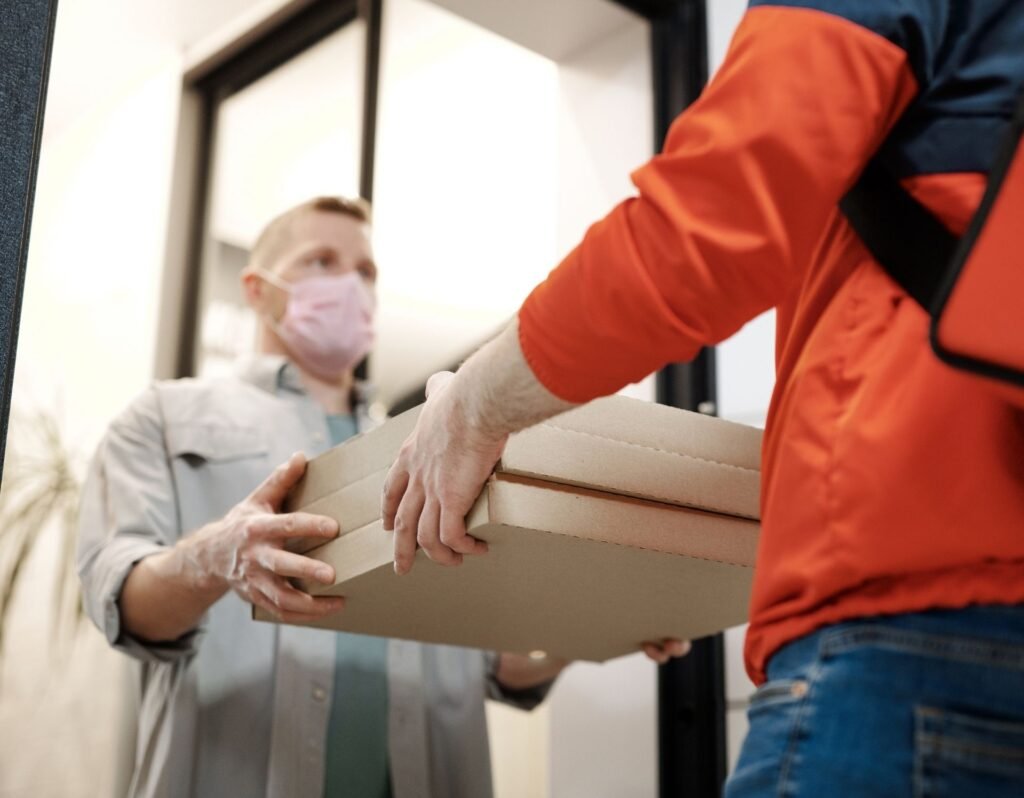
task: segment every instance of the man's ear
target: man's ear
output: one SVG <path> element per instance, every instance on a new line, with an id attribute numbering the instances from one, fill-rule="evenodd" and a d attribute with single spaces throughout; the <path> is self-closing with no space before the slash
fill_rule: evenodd
<path id="1" fill-rule="evenodd" d="M 262 310 L 266 300 L 266 287 L 264 282 L 255 272 L 252 268 L 247 266 L 242 272 L 240 278 L 242 291 L 247 305 L 258 312 Z"/>

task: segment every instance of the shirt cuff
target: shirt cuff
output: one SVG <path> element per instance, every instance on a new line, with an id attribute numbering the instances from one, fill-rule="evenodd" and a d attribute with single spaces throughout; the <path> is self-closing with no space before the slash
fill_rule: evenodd
<path id="1" fill-rule="evenodd" d="M 165 663 L 189 657 L 195 654 L 202 629 L 198 627 L 171 641 L 152 642 L 143 640 L 128 633 L 123 627 L 119 603 L 124 584 L 131 570 L 145 557 L 161 552 L 165 547 L 151 541 L 127 537 L 120 537 L 108 542 L 105 548 L 106 573 L 100 593 L 95 619 L 110 645 L 117 650 L 144 662 Z"/>
<path id="2" fill-rule="evenodd" d="M 508 688 L 501 684 L 497 677 L 497 673 L 500 662 L 500 654 L 496 652 L 485 652 L 487 693 L 488 698 L 525 710 L 531 710 L 537 707 L 546 697 L 554 683 L 555 679 L 550 680 L 529 688 L 516 689 Z"/>

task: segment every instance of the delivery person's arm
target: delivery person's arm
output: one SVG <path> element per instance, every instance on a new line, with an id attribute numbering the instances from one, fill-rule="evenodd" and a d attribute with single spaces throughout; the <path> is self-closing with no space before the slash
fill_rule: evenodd
<path id="1" fill-rule="evenodd" d="M 789 3 L 827 8 L 833 13 L 778 4 L 752 8 L 741 23 L 724 64 L 702 97 L 674 123 L 663 152 L 632 175 L 640 195 L 623 203 L 590 229 L 581 243 L 528 299 L 518 315 L 518 335 L 511 329 L 471 358 L 445 389 L 432 398 L 387 480 L 384 526 L 396 526 L 396 569 L 409 569 L 417 541 L 433 559 L 449 563 L 483 548 L 466 535 L 463 519 L 501 452 L 507 434 L 577 403 L 612 393 L 670 362 L 690 360 L 701 348 L 727 338 L 752 318 L 797 291 L 839 201 L 917 91 L 914 66 L 919 61 L 918 42 L 927 39 L 902 3 L 837 1 Z"/>
<path id="2" fill-rule="evenodd" d="M 304 460 L 300 454 L 278 469 L 265 483 L 223 519 L 181 539 L 176 499 L 156 390 L 151 388 L 111 425 L 94 458 L 83 491 L 79 521 L 78 567 L 86 610 L 112 645 L 142 659 L 168 660 L 193 654 L 196 632 L 207 609 L 230 588 L 281 617 L 317 617 L 340 608 L 339 599 L 313 598 L 287 584 L 287 577 L 297 575 L 330 582 L 334 572 L 323 564 L 281 550 L 286 537 L 308 535 L 330 538 L 337 534 L 337 524 L 329 519 L 299 515 L 274 515 L 284 494 L 303 472 Z"/>

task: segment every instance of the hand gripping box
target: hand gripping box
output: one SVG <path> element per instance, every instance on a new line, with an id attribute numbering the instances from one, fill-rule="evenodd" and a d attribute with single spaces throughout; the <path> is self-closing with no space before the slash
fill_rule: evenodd
<path id="1" fill-rule="evenodd" d="M 299 545 L 307 554 L 336 568 L 336 585 L 300 585 L 311 592 L 347 596 L 345 611 L 311 625 L 352 632 L 522 653 L 540 652 L 572 659 L 601 661 L 635 651 L 641 642 L 669 637 L 698 638 L 746 621 L 759 528 L 760 430 L 693 413 L 621 397 L 598 400 L 511 437 L 502 458 L 466 520 L 470 534 L 489 543 L 489 554 L 466 558 L 458 568 L 435 565 L 419 550 L 412 573 L 399 577 L 392 572 L 393 534 L 382 530 L 380 500 L 385 474 L 419 415 L 417 408 L 314 459 L 285 508 L 331 516 L 341 525 L 339 538 L 315 548 Z M 259 609 L 257 619 L 273 620 Z"/>

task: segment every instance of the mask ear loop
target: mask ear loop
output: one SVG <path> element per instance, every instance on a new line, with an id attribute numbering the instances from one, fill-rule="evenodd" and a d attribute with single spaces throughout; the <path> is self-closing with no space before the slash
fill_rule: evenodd
<path id="1" fill-rule="evenodd" d="M 276 275 L 262 268 L 256 268 L 252 271 L 267 282 L 290 294 L 293 288 L 292 284 L 285 281 Z"/>
<path id="2" fill-rule="evenodd" d="M 266 282 L 280 289 L 290 296 L 292 291 L 292 285 L 286 281 L 266 270 L 262 268 L 255 268 L 251 270 Z M 284 340 L 280 323 L 269 313 L 262 313 L 258 316 L 268 324 L 273 331 L 280 339 Z"/>

